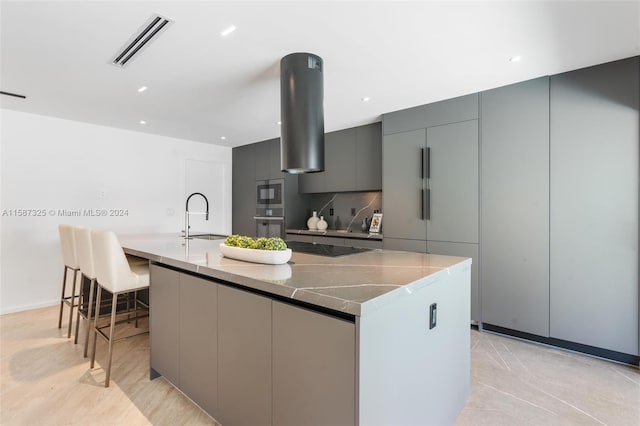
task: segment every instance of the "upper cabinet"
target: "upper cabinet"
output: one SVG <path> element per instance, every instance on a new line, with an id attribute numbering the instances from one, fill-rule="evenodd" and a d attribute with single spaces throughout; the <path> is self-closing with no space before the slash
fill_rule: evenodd
<path id="1" fill-rule="evenodd" d="M 254 144 L 255 148 L 255 180 L 262 180 L 279 179 L 283 178 L 283 173 L 281 170 L 280 147 L 280 138 L 276 138 L 270 140 L 261 142 Z"/>
<path id="2" fill-rule="evenodd" d="M 332 132 L 325 135 L 325 172 L 303 174 L 299 175 L 299 192 L 304 193 L 338 192 L 359 191 L 378 191 L 382 189 L 382 179 L 381 175 L 382 157 L 381 123 L 374 123 L 369 125 Z"/>
<path id="3" fill-rule="evenodd" d="M 375 123 L 371 125 L 356 127 L 356 145 L 355 149 L 356 163 L 356 187 L 361 191 L 377 191 L 382 189 L 382 140 L 381 123 Z"/>

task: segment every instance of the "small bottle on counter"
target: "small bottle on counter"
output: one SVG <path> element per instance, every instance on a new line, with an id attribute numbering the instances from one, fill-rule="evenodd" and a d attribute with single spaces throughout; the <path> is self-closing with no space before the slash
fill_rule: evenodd
<path id="1" fill-rule="evenodd" d="M 316 226 L 319 231 L 324 231 L 327 229 L 328 225 L 329 224 L 325 221 L 323 216 L 320 216 L 320 220 L 317 222 Z"/>

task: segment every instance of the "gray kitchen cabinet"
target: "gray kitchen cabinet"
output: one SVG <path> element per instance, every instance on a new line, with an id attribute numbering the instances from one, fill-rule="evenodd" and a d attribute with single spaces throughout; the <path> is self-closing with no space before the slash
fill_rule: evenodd
<path id="1" fill-rule="evenodd" d="M 298 307 L 273 301 L 273 424 L 281 426 L 314 425 L 354 425 L 356 421 L 356 332 L 354 323 Z"/>
<path id="2" fill-rule="evenodd" d="M 302 193 L 317 193 L 326 192 L 326 172 L 317 172 L 315 173 L 308 173 L 300 174 L 298 178 L 299 180 L 299 191 Z M 325 144 L 325 168 L 326 166 L 326 151 L 327 149 Z"/>
<path id="3" fill-rule="evenodd" d="M 179 388 L 208 413 L 217 413 L 217 381 L 218 367 L 217 356 L 218 352 L 217 295 L 218 285 L 210 281 L 184 274 L 180 274 L 179 299 Z"/>
<path id="4" fill-rule="evenodd" d="M 383 209 L 385 217 L 384 230 L 385 237 L 407 239 L 478 243 L 478 199 L 479 195 L 478 172 L 478 120 L 461 122 L 384 136 L 383 189 Z M 430 159 L 426 156 L 427 148 L 430 153 Z"/>
<path id="5" fill-rule="evenodd" d="M 478 94 L 471 94 L 450 99 L 384 114 L 383 121 L 384 123 L 383 127 L 384 135 L 392 134 L 447 124 L 475 119 L 479 118 L 479 102 Z"/>
<path id="6" fill-rule="evenodd" d="M 408 251 L 420 253 L 426 253 L 426 240 L 418 240 L 402 238 L 397 238 L 389 237 L 385 235 L 383 242 L 383 248 L 389 250 Z"/>
<path id="7" fill-rule="evenodd" d="M 378 191 L 382 190 L 382 137 L 381 122 L 368 125 L 362 126 L 356 128 L 356 145 L 355 149 L 356 155 L 356 164 L 355 168 L 356 174 L 356 188 L 360 191 Z"/>
<path id="8" fill-rule="evenodd" d="M 427 128 L 427 147 L 430 153 L 427 167 L 429 171 L 428 182 L 429 192 L 426 198 L 427 206 L 426 234 L 428 240 L 471 243 L 479 243 L 479 211 L 478 127 L 478 119 Z"/>
<path id="9" fill-rule="evenodd" d="M 424 182 L 425 172 L 423 168 L 426 145 L 426 129 L 420 129 L 412 131 L 383 136 L 383 203 L 385 243 L 387 237 L 394 238 L 420 240 L 425 241 L 427 237 L 427 230 L 425 221 L 424 200 L 425 195 Z"/>
<path id="10" fill-rule="evenodd" d="M 255 180 L 261 180 L 278 179 L 283 178 L 283 173 L 281 170 L 280 147 L 280 139 L 276 138 L 254 144 L 256 157 L 255 158 Z"/>
<path id="11" fill-rule="evenodd" d="M 272 413 L 271 334 L 272 323 L 271 318 L 271 299 L 233 288 L 220 285 L 218 291 L 218 395 L 219 399 L 217 420 L 224 425 L 270 425 Z"/>
<path id="12" fill-rule="evenodd" d="M 150 281 L 152 285 L 149 291 L 150 313 L 150 354 L 150 367 L 175 385 L 179 387 L 179 347 L 178 343 L 179 331 L 179 311 L 178 307 L 179 289 L 179 272 L 154 265 L 150 265 Z"/>
<path id="13" fill-rule="evenodd" d="M 334 192 L 341 192 L 354 190 L 356 183 L 356 169 L 355 165 L 356 153 L 356 128 L 351 128 L 343 130 L 329 133 L 325 135 L 325 179 L 326 191 Z"/>
<path id="14" fill-rule="evenodd" d="M 639 57 L 627 59 L 552 76 L 550 80 L 550 254 L 550 333 L 551 337 L 638 356 L 638 288 L 639 154 Z"/>
<path id="15" fill-rule="evenodd" d="M 482 128 L 481 188 L 482 200 L 481 230 L 483 241 L 481 250 L 482 268 L 482 322 L 545 337 L 549 337 L 549 77 L 545 77 L 487 91 L 481 94 Z"/>
<path id="16" fill-rule="evenodd" d="M 470 317 L 473 321 L 480 321 L 480 309 L 479 270 L 480 260 L 479 251 L 479 244 L 460 243 L 433 241 L 427 241 L 427 253 L 445 255 L 465 257 L 472 259 L 471 272 Z"/>
<path id="17" fill-rule="evenodd" d="M 256 213 L 256 144 L 237 147 L 232 149 L 232 232 L 236 234 L 252 236 L 256 237 L 256 224 L 253 218 Z"/>
<path id="18" fill-rule="evenodd" d="M 369 125 L 346 129 L 325 134 L 325 172 L 301 174 L 299 178 L 299 189 L 301 193 L 313 193 L 358 191 L 381 190 L 380 173 L 382 162 L 381 151 L 381 128 L 379 122 Z"/>
<path id="19" fill-rule="evenodd" d="M 479 321 L 479 258 L 478 254 L 479 234 L 479 162 L 478 95 L 476 94 L 383 115 L 383 179 L 384 249 L 391 249 L 472 257 L 472 320 Z M 445 252 L 437 253 L 441 246 Z"/>

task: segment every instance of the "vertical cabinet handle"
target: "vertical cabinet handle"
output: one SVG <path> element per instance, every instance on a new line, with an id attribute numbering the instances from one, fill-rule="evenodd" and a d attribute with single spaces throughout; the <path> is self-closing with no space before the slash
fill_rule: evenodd
<path id="1" fill-rule="evenodd" d="M 420 167 L 421 169 L 420 174 L 420 178 L 423 179 L 424 179 L 425 171 L 424 148 L 421 148 L 420 151 Z"/>
<path id="2" fill-rule="evenodd" d="M 426 189 L 426 220 L 430 220 L 430 189 Z M 424 194 L 424 189 L 423 192 Z"/>
<path id="3" fill-rule="evenodd" d="M 420 220 L 424 220 L 425 218 L 425 189 L 421 189 L 420 194 L 420 207 L 421 211 L 420 216 Z"/>
<path id="4" fill-rule="evenodd" d="M 429 180 L 430 176 L 430 157 L 431 159 L 430 153 L 430 149 L 431 148 L 427 147 L 426 152 L 426 176 Z"/>

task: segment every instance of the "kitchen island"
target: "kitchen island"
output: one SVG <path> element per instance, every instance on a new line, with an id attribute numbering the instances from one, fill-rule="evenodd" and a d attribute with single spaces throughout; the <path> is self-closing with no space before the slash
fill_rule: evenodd
<path id="1" fill-rule="evenodd" d="M 150 307 L 151 377 L 162 375 L 224 425 L 242 424 L 279 425 L 349 425 L 452 424 L 468 398 L 470 381 L 469 341 L 470 259 L 396 251 L 376 250 L 340 257 L 327 257 L 295 253 L 285 265 L 262 265 L 224 258 L 218 249 L 222 240 L 186 240 L 174 234 L 124 235 L 119 238 L 126 252 L 151 261 Z"/>

